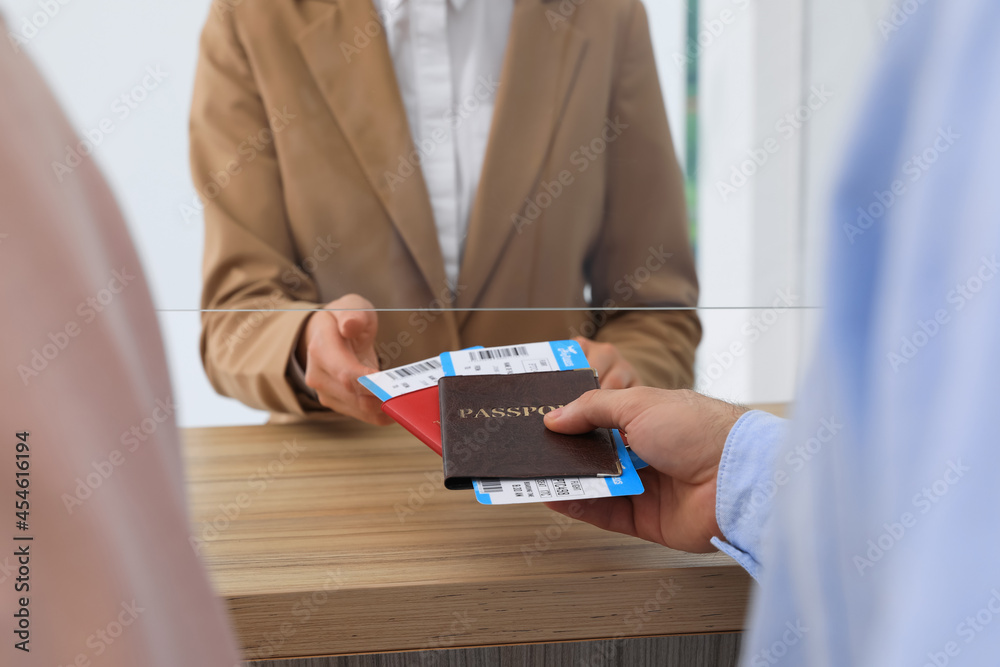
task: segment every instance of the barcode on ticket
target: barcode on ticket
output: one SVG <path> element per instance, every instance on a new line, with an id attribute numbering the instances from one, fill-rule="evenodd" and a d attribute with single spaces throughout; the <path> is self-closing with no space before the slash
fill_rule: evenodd
<path id="1" fill-rule="evenodd" d="M 623 471 L 619 477 L 557 477 L 514 480 L 510 479 L 476 479 L 474 485 L 477 501 L 486 505 L 497 505 L 539 502 L 575 500 L 619 496 L 631 496 L 643 493 L 643 485 L 617 429 L 613 429 L 612 434 Z"/>
<path id="2" fill-rule="evenodd" d="M 359 382 L 376 396 L 383 401 L 426 388 L 436 386 L 438 380 L 445 374 L 440 358 L 434 357 L 407 365 L 374 373 L 358 378 Z"/>
<path id="3" fill-rule="evenodd" d="M 500 493 L 503 489 L 502 483 L 500 480 L 486 479 L 479 480 L 483 493 Z"/>
<path id="4" fill-rule="evenodd" d="M 423 362 L 419 362 L 406 366 L 384 371 L 387 376 L 392 379 L 401 379 L 414 376 L 422 373 L 426 373 L 441 369 L 441 364 L 439 360 L 435 359 L 431 359 Z"/>
<path id="5" fill-rule="evenodd" d="M 589 364 L 578 342 L 566 340 L 562 341 L 540 342 L 443 353 L 440 357 L 444 374 L 448 376 L 463 375 L 502 375 L 588 368 Z"/>
<path id="6" fill-rule="evenodd" d="M 511 347 L 476 350 L 470 352 L 470 357 L 473 361 L 480 360 L 495 360 L 505 358 L 524 356 L 528 356 L 529 352 L 526 346 L 515 346 Z"/>

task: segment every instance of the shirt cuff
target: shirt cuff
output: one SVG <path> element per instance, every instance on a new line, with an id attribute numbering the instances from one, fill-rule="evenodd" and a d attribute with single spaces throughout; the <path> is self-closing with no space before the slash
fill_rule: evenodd
<path id="1" fill-rule="evenodd" d="M 720 463 L 717 482 L 716 519 L 725 539 L 712 538 L 712 544 L 735 560 L 755 579 L 759 579 L 762 568 L 760 561 L 762 533 L 771 513 L 771 503 L 774 493 L 768 493 L 771 486 L 777 454 L 787 434 L 788 421 L 765 412 L 753 410 L 742 415 L 728 435 Z"/>
<path id="2" fill-rule="evenodd" d="M 326 410 L 319 401 L 317 392 L 306 384 L 305 377 L 305 371 L 298 360 L 294 350 L 290 356 L 286 372 L 286 377 L 289 383 L 303 408 L 308 411 Z"/>

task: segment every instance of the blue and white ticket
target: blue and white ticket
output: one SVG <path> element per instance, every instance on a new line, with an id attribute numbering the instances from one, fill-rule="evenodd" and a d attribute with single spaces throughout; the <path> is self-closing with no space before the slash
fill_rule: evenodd
<path id="1" fill-rule="evenodd" d="M 566 340 L 550 342 L 541 342 L 518 345 L 463 350 L 443 353 L 440 357 L 445 375 L 495 375 L 581 369 L 591 367 L 580 346 L 576 341 Z"/>
<path id="2" fill-rule="evenodd" d="M 629 451 L 617 430 L 613 429 L 612 433 L 623 469 L 622 475 L 614 477 L 580 477 L 509 480 L 505 479 L 473 480 L 473 486 L 479 503 L 492 505 L 542 502 L 636 495 L 643 493 L 644 489 Z M 590 366 L 580 346 L 576 341 L 558 341 L 447 352 L 440 355 L 443 374 L 447 376 L 464 375 L 492 375 L 582 369 Z"/>
<path id="3" fill-rule="evenodd" d="M 494 505 L 565 501 L 607 497 L 641 495 L 645 490 L 617 429 L 613 429 L 612 433 L 623 469 L 622 475 L 615 477 L 577 477 L 512 480 L 502 479 L 474 480 L 473 485 L 476 497 L 481 504 Z"/>
<path id="4" fill-rule="evenodd" d="M 438 380 L 445 375 L 440 357 L 432 357 L 421 361 L 359 377 L 358 381 L 372 393 L 384 402 L 393 398 L 430 387 L 437 386 Z M 481 345 L 467 350 L 483 349 Z"/>
<path id="5" fill-rule="evenodd" d="M 431 358 L 413 364 L 382 371 L 358 378 L 359 382 L 384 402 L 392 398 L 437 385 L 438 380 L 444 375 L 440 360 L 436 358 Z"/>

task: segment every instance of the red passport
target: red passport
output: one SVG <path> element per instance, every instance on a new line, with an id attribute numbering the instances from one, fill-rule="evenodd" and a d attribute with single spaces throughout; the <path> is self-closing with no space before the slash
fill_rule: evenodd
<path id="1" fill-rule="evenodd" d="M 440 421 L 440 410 L 438 386 L 433 386 L 389 399 L 382 404 L 382 410 L 409 431 L 440 456 L 442 455 L 442 441 Z"/>

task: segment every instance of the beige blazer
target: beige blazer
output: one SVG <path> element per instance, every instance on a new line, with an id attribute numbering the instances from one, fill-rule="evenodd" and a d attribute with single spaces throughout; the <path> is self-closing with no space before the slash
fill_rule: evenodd
<path id="1" fill-rule="evenodd" d="M 384 34 L 370 0 L 216 0 L 203 31 L 191 116 L 191 154 L 195 185 L 205 206 L 204 309 L 228 311 L 204 313 L 201 348 L 206 371 L 216 390 L 254 407 L 298 416 L 317 407 L 295 392 L 286 368 L 309 310 L 348 293 L 359 293 L 381 309 L 377 349 L 384 368 L 470 345 L 498 345 L 583 335 L 616 345 L 649 385 L 672 387 L 691 385 L 694 353 L 702 331 L 694 311 L 632 311 L 628 308 L 697 305 L 697 286 L 687 231 L 682 176 L 676 160 L 655 65 L 645 10 L 639 0 L 593 0 L 583 3 L 517 0 L 480 185 L 472 213 L 455 297 L 449 291 L 431 207 Z M 504 308 L 554 309 L 525 311 L 472 310 Z"/>

